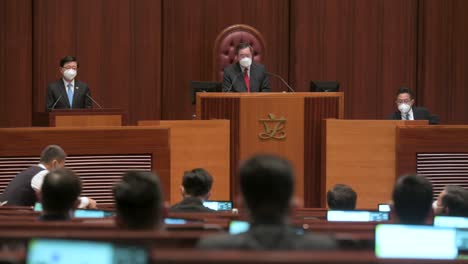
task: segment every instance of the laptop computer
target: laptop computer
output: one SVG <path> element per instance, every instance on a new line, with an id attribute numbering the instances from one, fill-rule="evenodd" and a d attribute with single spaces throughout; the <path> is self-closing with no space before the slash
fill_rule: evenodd
<path id="1" fill-rule="evenodd" d="M 223 201 L 207 200 L 209 201 L 204 201 L 203 204 L 204 206 L 216 211 L 230 211 L 233 209 L 233 205 L 232 201 Z"/>
<path id="2" fill-rule="evenodd" d="M 453 228 L 443 228 L 430 226 L 414 225 L 406 225 L 378 224 L 375 230 L 375 253 L 378 258 L 403 258 L 426 259 L 455 259 L 458 254 L 458 249 L 456 243 L 456 230 Z"/>
<path id="3" fill-rule="evenodd" d="M 136 246 L 121 246 L 108 242 L 83 241 L 77 240 L 53 239 L 33 239 L 28 243 L 27 259 L 26 263 L 31 264 L 45 264 L 49 263 L 58 264 L 76 264 L 80 263 L 97 264 L 129 263 L 142 264 L 148 263 L 148 253 L 145 248 Z"/>
<path id="4" fill-rule="evenodd" d="M 360 222 L 367 222 L 384 221 L 388 221 L 390 216 L 389 217 L 389 212 L 369 211 L 352 210 L 348 211 L 340 210 L 328 210 L 327 213 L 327 221 Z"/>

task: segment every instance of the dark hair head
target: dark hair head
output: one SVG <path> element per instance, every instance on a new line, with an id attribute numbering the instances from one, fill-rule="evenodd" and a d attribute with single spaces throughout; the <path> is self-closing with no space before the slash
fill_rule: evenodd
<path id="1" fill-rule="evenodd" d="M 393 190 L 393 195 L 394 209 L 399 219 L 402 224 L 423 224 L 430 213 L 432 209 L 432 202 L 433 196 L 432 185 L 425 177 L 417 175 L 408 175 L 399 178 Z"/>
<path id="2" fill-rule="evenodd" d="M 246 204 L 254 220 L 261 220 L 277 221 L 285 216 L 290 204 L 294 189 L 294 178 L 292 166 L 287 160 L 273 155 L 256 155 L 243 163 L 240 169 L 240 187 Z"/>
<path id="3" fill-rule="evenodd" d="M 249 48 L 253 56 L 253 47 L 248 43 L 244 43 L 242 42 L 237 45 L 235 50 L 236 54 L 237 55 L 238 55 L 240 50 L 247 48 Z"/>
<path id="4" fill-rule="evenodd" d="M 66 56 L 64 57 L 60 60 L 60 67 L 64 67 L 65 64 L 71 62 L 76 62 L 78 68 L 79 64 L 77 60 L 74 56 Z"/>
<path id="5" fill-rule="evenodd" d="M 441 203 L 442 207 L 446 208 L 448 216 L 455 216 L 468 217 L 468 191 L 463 188 L 464 187 L 454 185 L 450 185 L 445 187 L 445 195 L 442 196 Z"/>
<path id="6" fill-rule="evenodd" d="M 185 193 L 191 196 L 198 197 L 207 195 L 210 191 L 212 186 L 213 180 L 212 176 L 205 170 L 201 168 L 197 168 L 190 171 L 184 172 L 182 183 L 183 187 L 184 187 Z"/>
<path id="7" fill-rule="evenodd" d="M 117 216 L 125 228 L 132 229 L 153 229 L 160 223 L 162 216 L 163 200 L 163 196 L 160 188 L 160 184 L 158 176 L 150 172 L 142 171 L 129 171 L 124 174 L 121 182 L 116 185 L 113 190 L 116 206 Z"/>
<path id="8" fill-rule="evenodd" d="M 61 168 L 49 172 L 45 177 L 41 189 L 42 204 L 45 212 L 52 213 L 65 213 L 73 208 L 81 192 L 81 182 L 78 176 L 72 171 L 66 168 Z"/>
<path id="9" fill-rule="evenodd" d="M 414 99 L 414 93 L 409 88 L 405 87 L 400 87 L 397 91 L 396 95 L 397 97 L 401 94 L 407 93 L 408 95 L 409 93 L 410 99 Z"/>
<path id="10" fill-rule="evenodd" d="M 356 207 L 357 194 L 352 188 L 346 185 L 342 184 L 336 184 L 332 189 L 327 192 L 327 201 L 328 207 L 332 210 L 354 210 Z"/>
<path id="11" fill-rule="evenodd" d="M 63 149 L 60 146 L 56 145 L 50 145 L 43 149 L 43 150 L 41 154 L 40 161 L 40 162 L 44 164 L 48 164 L 52 162 L 54 160 L 60 161 L 64 161 L 66 159 L 67 155 Z"/>

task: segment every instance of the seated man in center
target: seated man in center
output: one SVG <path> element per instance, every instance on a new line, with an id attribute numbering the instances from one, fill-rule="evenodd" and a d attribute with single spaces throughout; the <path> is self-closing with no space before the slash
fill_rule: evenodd
<path id="1" fill-rule="evenodd" d="M 253 62 L 253 49 L 251 45 L 246 43 L 240 43 L 236 48 L 236 60 L 237 62 L 228 66 L 224 69 L 223 82 L 223 91 L 228 92 L 268 92 L 271 90 L 266 70 L 264 65 Z"/>
<path id="2" fill-rule="evenodd" d="M 290 213 L 294 188 L 294 176 L 291 164 L 287 161 L 279 157 L 268 155 L 258 155 L 248 160 L 240 167 L 240 184 L 242 197 L 248 210 L 250 218 L 250 228 L 247 232 L 235 235 L 221 235 L 210 237 L 202 238 L 199 243 L 198 247 L 204 249 L 241 250 L 327 250 L 336 248 L 336 242 L 327 236 L 304 234 L 288 224 L 288 214 Z"/>
<path id="3" fill-rule="evenodd" d="M 182 186 L 180 186 L 181 192 L 183 199 L 182 201 L 174 205 L 170 208 L 170 212 L 216 212 L 209 208 L 208 208 L 203 205 L 203 201 L 207 200 L 210 197 L 213 180 L 212 176 L 205 170 L 201 168 L 197 168 L 190 171 L 184 173 L 182 182 Z"/>
<path id="4" fill-rule="evenodd" d="M 342 184 L 336 184 L 327 193 L 327 203 L 330 210 L 355 210 L 356 206 L 357 195 L 355 191 L 349 186 Z"/>

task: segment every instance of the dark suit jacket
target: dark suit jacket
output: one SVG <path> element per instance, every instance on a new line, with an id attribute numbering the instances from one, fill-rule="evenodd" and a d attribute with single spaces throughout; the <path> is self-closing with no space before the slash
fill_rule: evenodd
<path id="1" fill-rule="evenodd" d="M 431 124 L 438 124 L 439 120 L 438 116 L 433 115 L 429 112 L 427 108 L 423 107 L 412 107 L 413 112 L 414 120 L 428 120 L 430 125 Z M 396 111 L 390 115 L 388 119 L 395 120 L 401 120 L 401 113 L 400 111 Z"/>
<path id="2" fill-rule="evenodd" d="M 299 234 L 297 229 L 284 225 L 255 225 L 250 228 L 250 230 L 244 233 L 235 235 L 220 235 L 202 238 L 199 242 L 197 246 L 202 249 L 240 250 L 329 250 L 336 249 L 338 246 L 335 240 L 327 236 L 307 234 Z"/>
<path id="3" fill-rule="evenodd" d="M 34 191 L 31 186 L 31 181 L 34 176 L 38 173 L 44 169 L 38 166 L 32 166 L 26 170 L 21 172 L 15 176 L 8 185 L 3 192 L 0 198 L 0 201 L 8 201 L 6 205 L 23 206 L 33 206 L 36 201 L 36 195 Z"/>
<path id="4" fill-rule="evenodd" d="M 46 107 L 46 111 L 50 111 L 55 102 L 60 98 L 60 99 L 55 106 L 54 109 L 69 109 L 70 107 L 68 97 L 65 86 L 62 79 L 49 84 L 47 88 Z M 91 95 L 90 91 L 87 84 L 79 81 L 75 80 L 75 84 L 74 91 L 72 108 L 92 108 L 92 102 L 90 98 L 85 94 Z"/>
<path id="5" fill-rule="evenodd" d="M 211 209 L 204 206 L 203 205 L 202 200 L 199 199 L 194 197 L 188 197 L 184 199 L 179 203 L 174 205 L 168 210 L 171 212 L 215 212 L 217 211 Z"/>
<path id="6" fill-rule="evenodd" d="M 247 92 L 247 87 L 244 80 L 244 76 L 239 63 L 235 63 L 230 65 L 224 69 L 223 91 L 230 92 Z M 252 63 L 250 70 L 250 92 L 267 92 L 271 91 L 269 82 L 264 65 L 255 63 Z M 229 87 L 233 84 L 231 88 Z"/>

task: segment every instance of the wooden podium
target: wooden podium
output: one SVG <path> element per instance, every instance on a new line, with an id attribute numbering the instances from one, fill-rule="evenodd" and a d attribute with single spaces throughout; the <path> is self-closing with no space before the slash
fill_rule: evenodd
<path id="1" fill-rule="evenodd" d="M 35 112 L 33 116 L 33 126 L 54 127 L 83 127 L 106 126 L 119 126 L 126 125 L 126 113 L 120 109 L 57 109 L 50 112 Z"/>
<path id="2" fill-rule="evenodd" d="M 197 119 L 229 119 L 231 132 L 230 147 L 231 200 L 239 193 L 239 186 L 238 170 L 240 161 L 245 159 L 256 153 L 269 153 L 281 155 L 291 161 L 294 167 L 296 176 L 295 195 L 304 201 L 304 205 L 308 207 L 319 207 L 321 203 L 321 152 L 322 120 L 326 118 L 344 118 L 344 94 L 340 93 L 197 93 Z"/>

